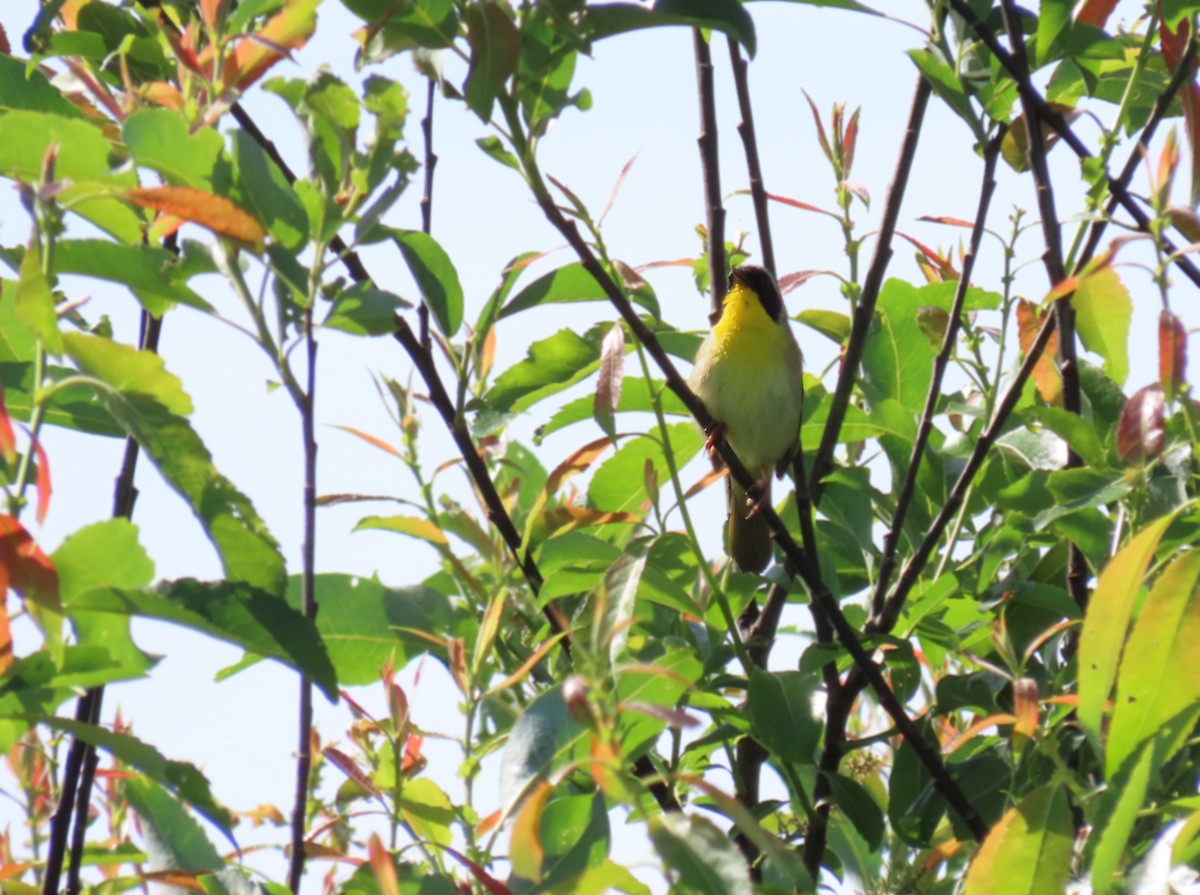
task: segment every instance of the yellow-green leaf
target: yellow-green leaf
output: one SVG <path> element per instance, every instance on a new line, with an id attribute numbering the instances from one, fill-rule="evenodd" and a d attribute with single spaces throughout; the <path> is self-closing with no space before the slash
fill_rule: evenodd
<path id="1" fill-rule="evenodd" d="M 974 857 L 965 877 L 965 895 L 1061 895 L 1070 876 L 1074 831 L 1066 793 L 1061 787 L 1048 786 L 1034 791 L 1008 812 L 992 829 Z"/>

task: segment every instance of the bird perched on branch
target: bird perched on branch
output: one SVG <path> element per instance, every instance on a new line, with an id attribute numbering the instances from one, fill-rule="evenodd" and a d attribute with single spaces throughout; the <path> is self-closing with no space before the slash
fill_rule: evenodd
<path id="1" fill-rule="evenodd" d="M 741 571 L 762 572 L 772 559 L 770 528 L 757 509 L 770 500 L 772 472 L 782 477 L 798 445 L 803 394 L 802 355 L 789 324 L 779 289 L 772 275 L 762 267 L 745 265 L 733 268 L 729 276 L 729 290 L 719 311 L 713 315 L 712 331 L 699 348 L 688 384 L 702 401 L 717 424 L 708 431 L 710 452 L 723 437 L 758 483 L 750 495 L 730 478 L 728 482 L 729 512 L 727 534 L 727 551 Z"/>

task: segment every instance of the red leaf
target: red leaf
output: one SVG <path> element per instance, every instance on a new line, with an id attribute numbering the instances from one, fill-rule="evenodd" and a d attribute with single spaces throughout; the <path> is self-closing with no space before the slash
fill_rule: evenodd
<path id="1" fill-rule="evenodd" d="M 815 103 L 805 90 L 803 91 L 806 99 L 810 107 L 817 131 L 819 142 L 823 152 L 828 160 L 833 161 L 832 151 L 826 136 L 825 130 Z"/>
<path id="2" fill-rule="evenodd" d="M 1196 205 L 1200 183 L 1200 113 L 1200 87 L 1193 80 L 1181 94 L 1181 103 L 1185 118 L 1187 138 L 1192 160 L 1192 206 Z M 1173 33 L 1168 26 L 1161 0 L 1157 5 L 1160 18 L 1160 35 L 1163 54 L 1168 70 L 1172 73 L 1178 69 L 1191 36 L 1191 24 L 1185 17 Z"/>
<path id="3" fill-rule="evenodd" d="M 217 24 L 217 15 L 221 4 L 221 0 L 199 0 L 200 11 L 202 19 L 207 27 L 211 29 L 215 29 Z"/>
<path id="4" fill-rule="evenodd" d="M 836 272 L 829 270 L 805 270 L 787 274 L 780 278 L 778 283 L 781 295 L 785 295 L 805 284 L 809 280 L 817 276 L 826 275 L 840 278 Z"/>
<path id="5" fill-rule="evenodd" d="M 870 195 L 866 186 L 858 181 L 848 180 L 844 180 L 838 185 L 850 192 L 861 200 L 864 205 L 869 207 L 870 203 Z"/>
<path id="6" fill-rule="evenodd" d="M 407 698 L 402 688 L 393 682 L 388 690 L 389 702 L 389 710 L 394 724 L 397 731 L 404 731 L 408 724 L 409 710 Z"/>
<path id="7" fill-rule="evenodd" d="M 936 267 L 943 279 L 950 280 L 956 280 L 960 277 L 952 263 L 937 252 L 913 237 L 897 230 L 897 235 L 905 239 L 915 246 L 922 255 L 932 264 Z"/>
<path id="8" fill-rule="evenodd" d="M 17 458 L 15 433 L 11 424 L 11 420 L 8 414 L 5 401 L 3 387 L 0 385 L 0 452 L 8 464 L 13 464 Z"/>
<path id="9" fill-rule="evenodd" d="M 611 209 L 618 195 L 629 172 L 637 159 L 638 154 L 634 154 L 624 165 L 597 221 L 597 225 L 603 222 L 606 216 Z"/>
<path id="10" fill-rule="evenodd" d="M 443 851 L 448 854 L 468 869 L 478 882 L 492 895 L 512 895 L 511 890 L 502 882 L 496 879 L 489 874 L 479 865 L 451 847 L 443 847 Z"/>
<path id="11" fill-rule="evenodd" d="M 1039 392 L 1046 403 L 1056 407 L 1061 403 L 1062 384 L 1059 372 L 1053 361 L 1057 348 L 1059 335 L 1056 330 L 1051 336 L 1046 347 L 1034 368 L 1033 376 Z M 1018 336 L 1022 352 L 1028 354 L 1044 321 L 1045 312 L 1041 312 L 1031 303 L 1021 298 L 1017 306 Z"/>
<path id="12" fill-rule="evenodd" d="M 327 746 L 322 752 L 325 758 L 366 791 L 377 798 L 382 798 L 382 794 L 367 774 L 360 768 L 355 760 L 350 756 L 331 746 Z"/>
<path id="13" fill-rule="evenodd" d="M 3 25 L 0 25 L 0 53 L 7 55 L 11 55 L 11 46 Z"/>
<path id="14" fill-rule="evenodd" d="M 808 203 L 771 193 L 766 193 L 767 199 L 783 204 L 803 210 L 811 211 L 826 215 L 836 219 L 839 217 L 834 213 Z"/>
<path id="15" fill-rule="evenodd" d="M 1154 384 L 1140 389 L 1130 397 L 1122 411 L 1117 432 L 1117 444 L 1118 454 L 1125 463 L 1140 464 L 1162 452 L 1165 441 L 1165 400 L 1161 386 Z"/>
<path id="16" fill-rule="evenodd" d="M 1169 399 L 1173 399 L 1186 379 L 1187 349 L 1187 333 L 1181 320 L 1168 310 L 1164 309 L 1160 312 L 1159 325 L 1159 361 L 1160 383 L 1165 395 Z"/>
<path id="17" fill-rule="evenodd" d="M 916 219 L 922 222 L 928 222 L 973 229 L 974 225 L 972 222 L 966 220 L 948 216 L 922 216 Z"/>
<path id="18" fill-rule="evenodd" d="M 405 741 L 404 750 L 401 766 L 401 775 L 415 768 L 423 766 L 425 760 L 421 754 L 423 742 L 423 736 L 415 734 L 408 736 Z"/>
<path id="19" fill-rule="evenodd" d="M 36 489 L 38 498 L 35 517 L 39 525 L 43 524 L 48 511 L 52 490 L 48 458 L 40 439 L 32 442 L 37 461 L 36 482 Z"/>
<path id="20" fill-rule="evenodd" d="M 260 78 L 267 70 L 286 56 L 289 51 L 303 47 L 315 29 L 317 0 L 289 0 L 282 11 L 271 18 L 262 29 L 239 43 L 231 59 L 227 61 L 224 73 L 224 83 L 226 87 L 235 86 L 242 91 Z"/>
<path id="21" fill-rule="evenodd" d="M 1109 17 L 1117 4 L 1118 0 L 1085 0 L 1076 17 L 1076 22 L 1099 28 L 1103 28 Z"/>
<path id="22" fill-rule="evenodd" d="M 603 339 L 599 370 L 593 404 L 593 413 L 597 421 L 606 432 L 612 432 L 614 423 L 613 415 L 619 404 L 622 390 L 625 353 L 625 341 L 623 328 L 619 322 L 613 324 Z"/>

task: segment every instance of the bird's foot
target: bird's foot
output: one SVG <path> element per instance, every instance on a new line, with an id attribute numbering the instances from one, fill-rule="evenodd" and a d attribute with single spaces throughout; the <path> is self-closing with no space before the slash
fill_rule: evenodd
<path id="1" fill-rule="evenodd" d="M 745 516 L 747 520 L 752 519 L 759 514 L 770 500 L 771 491 L 770 486 L 771 481 L 769 476 L 751 486 L 747 491 L 747 498 L 746 503 L 747 511 Z"/>
<path id="2" fill-rule="evenodd" d="M 719 454 L 720 445 L 724 442 L 726 431 L 724 424 L 716 422 L 704 430 L 707 436 L 704 446 L 705 451 L 711 456 Z"/>

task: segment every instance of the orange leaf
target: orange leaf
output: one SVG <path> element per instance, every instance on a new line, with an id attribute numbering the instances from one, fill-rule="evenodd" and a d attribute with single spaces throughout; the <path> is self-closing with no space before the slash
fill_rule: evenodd
<path id="1" fill-rule="evenodd" d="M 372 833 L 368 843 L 369 862 L 373 873 L 378 881 L 382 895 L 399 895 L 399 886 L 395 866 L 391 856 L 384 847 L 377 833 Z"/>
<path id="2" fill-rule="evenodd" d="M 545 511 L 543 521 L 548 529 L 550 535 L 555 536 L 582 528 L 611 524 L 636 524 L 642 521 L 642 514 L 623 512 L 609 512 L 576 507 L 558 507 Z"/>
<path id="3" fill-rule="evenodd" d="M 1038 700 L 1039 696 L 1037 682 L 1030 678 L 1019 678 L 1014 685 L 1014 714 L 1016 718 L 1013 733 L 1014 739 L 1029 740 L 1037 730 L 1039 713 L 1038 708 Z"/>
<path id="4" fill-rule="evenodd" d="M 1034 368 L 1033 376 L 1039 392 L 1046 403 L 1055 406 L 1061 404 L 1062 384 L 1061 377 L 1053 359 L 1057 351 L 1059 335 L 1056 330 L 1051 336 L 1046 347 Z M 1030 350 L 1043 323 L 1046 312 L 1039 312 L 1033 304 L 1023 299 L 1017 305 L 1017 317 L 1019 341 L 1022 351 L 1027 354 Z"/>
<path id="5" fill-rule="evenodd" d="M 404 455 L 401 451 L 379 438 L 352 427 L 340 425 L 335 427 L 355 436 L 377 448 L 385 452 L 402 459 Z"/>
<path id="6" fill-rule="evenodd" d="M 39 525 L 43 524 L 47 513 L 52 492 L 48 457 L 40 440 L 34 440 L 33 445 L 37 460 L 37 465 L 35 485 L 38 499 L 35 517 Z"/>
<path id="7" fill-rule="evenodd" d="M 364 862 L 359 859 L 349 856 L 337 849 L 317 842 L 305 841 L 305 859 L 318 860 L 326 860 L 344 863 L 360 867 Z M 344 822 L 344 818 L 339 818 L 339 822 Z"/>
<path id="8" fill-rule="evenodd" d="M 423 766 L 425 759 L 420 755 L 423 743 L 423 735 L 412 734 L 405 739 L 404 752 L 401 764 L 401 773 L 405 774 L 413 769 Z"/>
<path id="9" fill-rule="evenodd" d="M 183 111 L 186 103 L 182 93 L 173 85 L 164 81 L 154 81 L 142 85 L 140 91 L 143 98 L 157 105 L 176 111 Z"/>
<path id="10" fill-rule="evenodd" d="M 303 47 L 316 28 L 316 8 L 321 0 L 288 0 L 283 10 L 271 18 L 260 31 L 241 40 L 238 44 L 232 59 L 227 61 L 224 73 L 224 84 L 226 88 L 234 86 L 243 91 L 260 78 L 266 71 L 283 58 L 292 50 Z"/>
<path id="11" fill-rule="evenodd" d="M 216 233 L 259 248 L 265 237 L 265 231 L 256 219 L 229 199 L 198 189 L 187 187 L 161 186 L 127 190 L 126 197 L 136 205 L 175 216 L 200 225 Z"/>
<path id="12" fill-rule="evenodd" d="M 190 871 L 179 869 L 168 869 L 168 870 L 144 872 L 138 875 L 144 882 L 153 882 L 186 889 L 201 893 L 205 892 L 204 886 L 200 883 L 198 877 L 202 875 L 206 875 L 211 871 Z"/>
<path id="13" fill-rule="evenodd" d="M 607 436 L 591 442 L 576 450 L 554 469 L 548 478 L 544 490 L 544 496 L 549 497 L 556 493 L 567 480 L 587 470 L 613 443 Z M 626 437 L 622 435 L 617 437 Z"/>
<path id="14" fill-rule="evenodd" d="M 950 742 L 943 746 L 941 751 L 943 755 L 950 755 L 965 743 L 984 730 L 990 727 L 1015 723 L 1017 719 L 1012 714 L 1004 713 L 999 713 L 977 720 Z"/>
<path id="15" fill-rule="evenodd" d="M 544 849 L 540 840 L 540 824 L 544 808 L 553 788 L 544 780 L 539 780 L 531 793 L 527 795 L 512 826 L 510 848 L 510 860 L 514 874 L 535 883 L 541 883 Z"/>
<path id="16" fill-rule="evenodd" d="M 1170 401 L 1185 381 L 1187 354 L 1187 333 L 1181 320 L 1168 310 L 1164 309 L 1160 312 L 1159 325 L 1159 361 L 1160 383 L 1164 393 Z"/>
<path id="17" fill-rule="evenodd" d="M 221 4 L 221 0 L 199 0 L 200 11 L 202 19 L 207 27 L 214 29 L 217 23 L 217 16 Z"/>
<path id="18" fill-rule="evenodd" d="M 814 205 L 779 195 L 770 193 L 766 193 L 766 197 L 770 200 L 792 207 L 819 213 L 832 217 L 837 218 L 837 215 L 831 212 Z"/>
<path id="19" fill-rule="evenodd" d="M 7 607 L 7 594 L 0 591 L 0 675 L 4 674 L 13 663 L 13 644 Z"/>
<path id="20" fill-rule="evenodd" d="M 19 591 L 25 600 L 37 603 L 57 612 L 61 612 L 58 576 L 49 557 L 38 547 L 24 527 L 13 517 L 0 514 L 0 590 L 10 586 Z"/>

